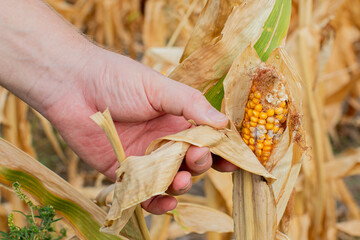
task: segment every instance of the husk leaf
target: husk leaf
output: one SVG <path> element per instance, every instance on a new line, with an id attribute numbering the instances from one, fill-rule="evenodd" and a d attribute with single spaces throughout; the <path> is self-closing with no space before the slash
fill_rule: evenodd
<path id="1" fill-rule="evenodd" d="M 192 145 L 203 147 L 209 147 L 211 152 L 222 157 L 243 169 L 250 171 L 262 176 L 272 183 L 274 179 L 258 161 L 251 162 L 247 160 L 252 151 L 245 145 L 240 145 L 240 138 L 237 134 L 230 130 L 217 130 L 207 126 L 199 126 L 181 132 L 177 134 L 158 139 L 151 143 L 146 152 L 146 156 L 130 156 L 125 160 L 117 171 L 117 175 L 122 179 L 117 181 L 115 189 L 114 201 L 107 217 L 107 221 L 112 221 L 120 218 L 122 211 L 131 207 L 153 196 L 164 193 L 172 181 L 179 168 L 187 150 Z"/>
<path id="2" fill-rule="evenodd" d="M 233 222 L 232 218 L 228 215 L 222 212 L 212 208 L 205 206 L 197 204 L 189 203 L 179 203 L 176 208 L 171 212 L 174 217 L 174 219 L 187 233 L 192 232 L 198 233 L 213 232 L 233 232 Z"/>
<path id="3" fill-rule="evenodd" d="M 171 78 L 198 89 L 202 90 L 212 82 L 220 79 L 224 75 L 231 65 L 236 56 L 243 51 L 250 42 L 254 42 L 259 36 L 262 30 L 264 24 L 274 6 L 275 0 L 249 0 L 240 5 L 234 6 L 233 10 L 226 22 L 218 41 L 212 45 L 207 45 L 197 50 L 182 62 L 169 76 Z"/>
<path id="4" fill-rule="evenodd" d="M 240 4 L 242 0 L 208 0 L 200 15 L 188 41 L 180 61 L 181 62 L 198 49 L 206 45 L 211 43 L 214 39 L 220 35 L 229 14 L 231 13 L 233 5 L 237 2 Z"/>

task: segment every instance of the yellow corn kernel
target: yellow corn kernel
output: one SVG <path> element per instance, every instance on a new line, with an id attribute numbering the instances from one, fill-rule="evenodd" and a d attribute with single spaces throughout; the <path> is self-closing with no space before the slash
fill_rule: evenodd
<path id="1" fill-rule="evenodd" d="M 262 149 L 264 146 L 264 144 L 260 142 L 258 142 L 256 146 L 257 146 L 258 149 Z"/>
<path id="2" fill-rule="evenodd" d="M 249 140 L 245 139 L 242 140 L 245 142 L 246 146 L 247 145 L 249 144 Z"/>
<path id="3" fill-rule="evenodd" d="M 268 123 L 266 125 L 266 129 L 269 130 L 273 128 L 274 126 L 274 124 Z"/>
<path id="4" fill-rule="evenodd" d="M 263 149 L 263 151 L 262 156 L 267 157 L 271 156 L 270 155 L 270 151 L 265 151 L 265 149 Z"/>
<path id="5" fill-rule="evenodd" d="M 254 94 L 252 93 L 249 95 L 249 99 L 252 100 L 254 98 Z"/>
<path id="6" fill-rule="evenodd" d="M 284 109 L 281 107 L 275 109 L 275 113 L 278 115 L 283 113 Z"/>
<path id="7" fill-rule="evenodd" d="M 254 98 L 253 100 L 252 98 L 252 102 L 256 105 L 254 107 L 261 102 L 260 101 L 258 98 Z"/>
<path id="8" fill-rule="evenodd" d="M 263 111 L 262 110 L 262 105 L 261 104 L 257 104 L 255 107 L 255 110 L 259 112 Z"/>
<path id="9" fill-rule="evenodd" d="M 258 140 L 261 140 L 266 138 L 265 133 L 262 134 L 258 136 Z"/>
<path id="10" fill-rule="evenodd" d="M 250 138 L 249 141 L 250 144 L 253 145 L 255 144 L 255 139 L 254 138 Z"/>
<path id="11" fill-rule="evenodd" d="M 266 115 L 270 117 L 273 116 L 275 113 L 274 109 L 270 109 L 268 110 L 267 110 L 266 114 L 268 114 Z"/>
<path id="12" fill-rule="evenodd" d="M 252 101 L 249 103 L 251 109 L 252 108 L 253 108 L 257 105 Z"/>
<path id="13" fill-rule="evenodd" d="M 266 119 L 268 116 L 266 113 L 262 112 L 259 114 L 259 118 L 264 119 Z"/>
<path id="14" fill-rule="evenodd" d="M 253 114 L 253 110 L 252 109 L 248 109 L 247 112 L 247 114 L 250 118 Z"/>
<path id="15" fill-rule="evenodd" d="M 255 92 L 256 90 L 256 88 L 254 84 L 251 89 L 252 92 Z"/>
<path id="16" fill-rule="evenodd" d="M 252 113 L 254 117 L 259 117 L 259 111 L 256 111 L 256 106 Z"/>
<path id="17" fill-rule="evenodd" d="M 270 152 L 272 148 L 271 146 L 264 146 L 263 151 L 266 152 L 264 151 L 269 151 Z"/>
<path id="18" fill-rule="evenodd" d="M 282 114 L 280 114 L 275 117 L 280 121 L 284 118 L 284 115 Z"/>
<path id="19" fill-rule="evenodd" d="M 262 150 L 260 149 L 256 149 L 255 152 L 256 156 L 261 156 L 262 152 Z"/>
<path id="20" fill-rule="evenodd" d="M 250 139 L 250 135 L 249 134 L 245 134 L 244 133 L 243 138 L 249 140 Z"/>
<path id="21" fill-rule="evenodd" d="M 287 107 L 286 106 L 286 102 L 284 101 L 282 101 L 279 106 L 283 108 Z"/>
<path id="22" fill-rule="evenodd" d="M 254 145 L 249 145 L 249 147 L 253 152 L 255 149 Z"/>
<path id="23" fill-rule="evenodd" d="M 246 134 L 250 134 L 250 130 L 247 128 L 243 128 L 243 132 Z"/>
<path id="24" fill-rule="evenodd" d="M 250 122 L 250 126 L 255 127 L 257 126 L 257 123 L 255 122 Z"/>
<path id="25" fill-rule="evenodd" d="M 264 141 L 264 145 L 267 146 L 271 146 L 272 145 L 272 141 L 269 139 L 268 139 Z"/>
<path id="26" fill-rule="evenodd" d="M 277 125 L 275 125 L 273 129 L 273 132 L 276 133 L 279 131 L 279 126 Z"/>
<path id="27" fill-rule="evenodd" d="M 260 99 L 261 97 L 261 93 L 257 91 L 257 92 L 254 93 L 254 97 Z"/>
<path id="28" fill-rule="evenodd" d="M 258 123 L 256 122 L 258 122 L 258 118 L 253 116 L 250 118 L 251 123 L 252 122 Z"/>
<path id="29" fill-rule="evenodd" d="M 264 141 L 264 139 L 259 139 L 258 137 L 257 142 L 259 143 L 263 143 Z"/>
<path id="30" fill-rule="evenodd" d="M 263 119 L 259 119 L 258 122 L 258 124 L 265 125 L 266 123 L 267 122 Z"/>
<path id="31" fill-rule="evenodd" d="M 267 123 L 272 123 L 273 124 L 275 122 L 275 118 L 273 117 L 269 117 L 266 119 Z"/>

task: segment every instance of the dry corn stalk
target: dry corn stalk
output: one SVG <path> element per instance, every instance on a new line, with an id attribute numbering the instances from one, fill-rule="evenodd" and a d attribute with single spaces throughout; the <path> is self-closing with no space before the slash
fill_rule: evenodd
<path id="1" fill-rule="evenodd" d="M 225 112 L 230 119 L 231 128 L 237 133 L 242 135 L 241 141 L 248 146 L 252 153 L 249 160 L 255 162 L 262 161 L 268 171 L 278 179 L 274 183 L 268 184 L 257 176 L 241 170 L 234 174 L 234 205 L 235 233 L 236 239 L 274 239 L 276 234 L 276 227 L 280 222 L 293 189 L 300 167 L 305 146 L 300 118 L 301 114 L 301 81 L 295 73 L 283 49 L 278 49 L 273 52 L 266 63 L 262 63 L 254 49 L 250 45 L 234 62 L 224 82 L 225 95 L 224 100 L 224 106 Z M 268 145 L 265 145 L 265 140 L 270 140 Z M 269 153 L 264 156 L 260 151 Z M 273 212 L 274 216 L 269 216 L 269 212 Z M 269 146 L 265 151 L 264 146 Z M 240 128 L 240 133 L 236 132 Z"/>

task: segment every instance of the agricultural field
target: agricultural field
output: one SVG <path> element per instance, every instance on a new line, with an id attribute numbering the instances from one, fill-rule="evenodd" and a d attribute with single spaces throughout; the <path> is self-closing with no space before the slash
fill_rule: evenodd
<path id="1" fill-rule="evenodd" d="M 32 214 L 47 213 L 46 219 L 52 223 L 53 239 L 60 239 L 225 240 L 289 239 L 294 240 L 355 240 L 360 238 L 360 0 L 46 0 L 49 5 L 90 40 L 108 50 L 128 56 L 175 80 L 199 89 L 214 107 L 226 114 L 230 120 L 227 129 L 218 129 L 193 123 L 194 127 L 152 142 L 143 156 L 126 156 L 109 111 L 88 116 L 103 129 L 113 148 L 120 165 L 115 183 L 83 162 L 70 148 L 47 119 L 4 88 L 0 88 L 0 118 L 1 128 L 0 153 L 0 231 L 18 230 L 24 226 L 44 224 Z M 140 203 L 154 195 L 165 193 L 178 169 L 190 145 L 209 147 L 211 151 L 241 168 L 233 173 L 219 172 L 213 169 L 199 176 L 192 177 L 193 187 L 188 193 L 177 197 L 178 205 L 174 210 L 162 215 L 154 215 L 142 210 Z M 27 218 L 14 210 L 29 214 Z"/>

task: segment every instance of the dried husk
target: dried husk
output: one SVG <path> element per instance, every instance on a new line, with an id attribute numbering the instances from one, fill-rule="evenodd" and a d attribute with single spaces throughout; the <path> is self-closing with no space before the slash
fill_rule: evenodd
<path id="1" fill-rule="evenodd" d="M 222 157 L 243 169 L 260 175 L 272 183 L 274 179 L 258 161 L 251 162 L 247 160 L 252 153 L 250 149 L 245 145 L 240 145 L 241 138 L 234 132 L 228 129 L 222 130 L 217 130 L 207 126 L 199 126 L 180 132 L 180 133 L 155 140 L 148 148 L 145 156 L 130 156 L 123 162 L 117 172 L 117 179 L 114 196 L 113 204 L 106 219 L 105 228 L 110 228 L 115 220 L 122 218 L 122 212 L 143 201 L 151 197 L 165 192 L 176 174 L 188 148 L 192 145 L 203 147 L 209 147 L 211 152 Z"/>
<path id="2" fill-rule="evenodd" d="M 207 172 L 207 175 L 214 187 L 219 193 L 223 199 L 230 214 L 231 212 L 232 214 L 232 208 L 233 204 L 232 197 L 232 191 L 233 187 L 232 174 L 227 172 L 221 172 L 211 169 Z"/>
<path id="3" fill-rule="evenodd" d="M 203 233 L 208 232 L 233 232 L 233 222 L 232 218 L 228 215 L 222 212 L 212 208 L 205 206 L 197 204 L 189 203 L 179 203 L 176 208 L 172 213 L 176 222 L 187 232 Z"/>
<path id="4" fill-rule="evenodd" d="M 340 222 L 336 224 L 337 229 L 351 236 L 358 237 L 360 237 L 360 220 L 349 220 L 351 221 L 344 222 Z"/>
<path id="5" fill-rule="evenodd" d="M 236 129 L 234 124 L 239 125 L 243 120 L 245 107 L 253 80 L 259 70 L 268 69 L 275 71 L 285 80 L 285 84 L 289 97 L 289 113 L 286 130 L 273 150 L 266 168 L 271 173 L 278 179 L 270 185 L 253 175 L 249 176 L 245 171 L 241 170 L 234 173 L 234 216 L 238 221 L 235 220 L 235 233 L 236 239 L 274 239 L 276 232 L 276 228 L 271 227 L 278 225 L 282 217 L 291 194 L 301 167 L 301 161 L 305 148 L 305 143 L 303 139 L 303 132 L 300 119 L 301 113 L 301 103 L 302 99 L 301 88 L 301 80 L 294 72 L 293 68 L 289 62 L 286 52 L 282 49 L 276 49 L 271 55 L 266 63 L 262 63 L 254 49 L 250 45 L 234 62 L 228 73 L 224 81 L 224 108 L 225 112 L 230 119 L 231 129 Z M 270 218 L 267 211 L 275 211 L 270 209 L 276 205 L 276 214 Z M 249 161 L 258 162 L 258 160 L 255 155 L 251 152 Z M 247 146 L 241 138 L 240 145 Z M 264 195 L 264 192 L 270 192 L 274 195 Z M 259 229 L 264 230 L 260 236 Z M 261 211 L 261 207 L 268 206 Z M 258 196 L 264 196 L 263 200 Z M 277 204 L 271 205 L 273 201 Z M 252 206 L 246 206 L 247 203 Z M 247 190 L 249 194 L 245 194 Z"/>
<path id="6" fill-rule="evenodd" d="M 233 6 L 235 2 L 241 3 L 241 0 L 209 0 L 206 4 L 201 13 L 188 41 L 180 61 L 181 62 L 198 49 L 206 45 L 211 43 L 211 41 L 220 35 L 228 16 L 231 12 Z"/>
<path id="7" fill-rule="evenodd" d="M 338 156 L 337 155 L 336 161 L 332 161 L 328 162 L 324 165 L 326 176 L 326 180 L 331 180 L 338 179 L 354 175 L 360 174 L 360 149 L 351 149 L 346 152 Z"/>
<path id="8" fill-rule="evenodd" d="M 235 6 L 227 20 L 221 34 L 217 42 L 211 45 L 207 45 L 195 51 L 179 65 L 169 76 L 171 78 L 184 83 L 200 90 L 204 90 L 210 83 L 219 79 L 224 75 L 231 65 L 233 61 L 246 47 L 251 42 L 255 42 L 260 35 L 264 24 L 274 6 L 275 0 L 249 0 L 239 5 Z"/>

